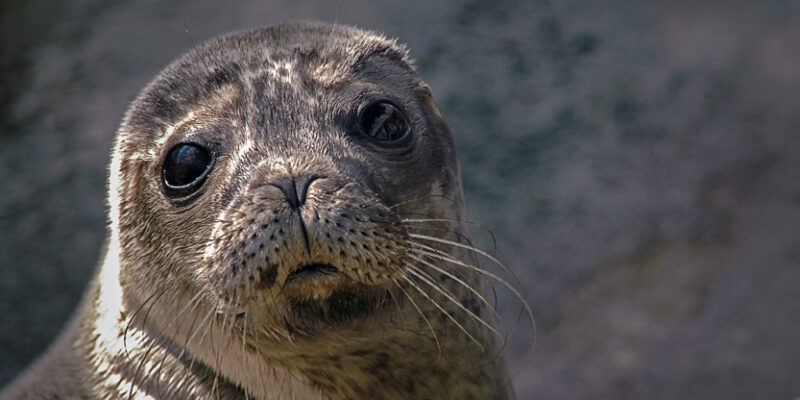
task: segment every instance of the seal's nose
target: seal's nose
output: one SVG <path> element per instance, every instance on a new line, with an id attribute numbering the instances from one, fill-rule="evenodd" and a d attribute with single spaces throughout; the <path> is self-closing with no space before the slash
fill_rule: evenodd
<path id="1" fill-rule="evenodd" d="M 284 192 L 289 203 L 292 209 L 297 209 L 305 203 L 307 193 L 310 186 L 313 181 L 322 178 L 322 176 L 316 175 L 301 175 L 296 177 L 284 177 L 274 180 L 271 184 Z"/>

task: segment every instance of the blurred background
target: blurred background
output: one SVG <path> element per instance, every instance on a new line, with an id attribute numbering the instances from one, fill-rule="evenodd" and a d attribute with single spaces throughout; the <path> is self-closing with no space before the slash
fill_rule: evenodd
<path id="1" fill-rule="evenodd" d="M 324 4 L 301 0 L 237 1 L 112 1 L 4 0 L 1 5 L 0 104 L 0 386 L 4 385 L 47 346 L 68 319 L 96 265 L 104 235 L 104 176 L 113 134 L 130 100 L 161 68 L 195 44 L 225 32 L 296 19 L 325 20 L 377 30 L 408 44 L 421 76 L 430 84 L 459 145 L 470 219 L 491 227 L 497 241 L 477 230 L 478 241 L 516 271 L 536 315 L 539 342 L 532 359 L 525 361 L 532 338 L 531 326 L 520 325 L 504 354 L 516 376 L 514 382 L 520 399 L 709 399 L 795 399 L 800 392 L 800 2 L 786 0 L 694 1 L 397 1 L 340 0 Z M 500 292 L 501 307 L 512 324 L 518 308 L 509 293 Z"/>

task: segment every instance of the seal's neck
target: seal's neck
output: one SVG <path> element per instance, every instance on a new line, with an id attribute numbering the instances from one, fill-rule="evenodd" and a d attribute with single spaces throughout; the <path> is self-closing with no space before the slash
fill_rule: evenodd
<path id="1" fill-rule="evenodd" d="M 83 312 L 82 329 L 92 332 L 81 336 L 87 342 L 75 344 L 88 350 L 87 357 L 94 368 L 96 385 L 111 398 L 162 399 L 278 398 L 323 399 L 321 392 L 283 367 L 264 362 L 263 358 L 247 351 L 217 324 L 208 324 L 208 330 L 193 329 L 186 324 L 201 323 L 195 318 L 184 318 L 163 314 L 168 307 L 148 307 L 147 300 L 126 295 L 119 280 L 119 261 L 110 247 L 99 273 L 92 285 L 93 298 Z M 175 332 L 196 332 L 194 336 L 181 339 Z M 235 381 L 227 377 L 238 377 Z"/>
<path id="2" fill-rule="evenodd" d="M 332 399 L 373 398 L 500 398 L 507 382 L 493 382 L 504 375 L 495 371 L 503 366 L 493 348 L 479 348 L 490 341 L 482 337 L 470 338 L 463 334 L 463 328 L 478 335 L 481 330 L 467 319 L 459 328 L 438 310 L 420 310 L 410 303 L 415 302 L 423 308 L 435 303 L 413 296 L 402 302 L 390 318 L 353 329 L 285 343 L 279 352 L 256 348 L 233 334 L 230 325 L 216 319 L 218 315 L 208 310 L 193 310 L 194 317 L 174 312 L 187 304 L 187 295 L 166 294 L 158 299 L 158 306 L 147 296 L 140 297 L 127 293 L 120 283 L 119 259 L 110 251 L 94 284 L 92 307 L 87 307 L 83 322 L 91 334 L 80 336 L 88 339 L 89 358 L 97 374 L 98 385 L 117 398 L 191 398 L 195 399 L 246 398 L 268 399 L 273 398 Z"/>

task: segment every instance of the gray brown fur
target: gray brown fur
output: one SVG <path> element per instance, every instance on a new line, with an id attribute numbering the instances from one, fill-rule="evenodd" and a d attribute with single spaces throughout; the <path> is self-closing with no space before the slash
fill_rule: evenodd
<path id="1" fill-rule="evenodd" d="M 450 257 L 475 266 L 472 253 L 460 247 L 418 237 L 418 233 L 456 242 L 465 242 L 462 190 L 453 137 L 435 105 L 429 88 L 416 74 L 403 47 L 376 34 L 346 27 L 300 22 L 229 35 L 197 47 L 165 69 L 137 98 L 121 123 L 109 175 L 110 230 L 105 258 L 72 322 L 49 352 L 0 395 L 4 399 L 184 398 L 469 399 L 513 399 L 510 381 L 491 333 L 475 317 L 487 318 L 486 307 L 477 293 L 452 279 L 457 276 L 477 291 L 479 277 L 471 269 L 443 259 Z M 216 155 L 212 172 L 198 194 L 178 201 L 165 196 L 160 182 L 164 155 L 174 144 L 189 140 L 209 146 Z M 402 151 L 388 151 L 352 133 L 351 117 L 361 105 L 385 96 L 404 106 L 413 130 L 412 142 Z M 290 272 L 310 262 L 336 265 L 339 274 L 300 285 L 286 284 Z M 275 182 L 313 177 L 304 205 L 292 208 Z M 439 293 L 438 288 L 451 293 L 456 302 Z"/>

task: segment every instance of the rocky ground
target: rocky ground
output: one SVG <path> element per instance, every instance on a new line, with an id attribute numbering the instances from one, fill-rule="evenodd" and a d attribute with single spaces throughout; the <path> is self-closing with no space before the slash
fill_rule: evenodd
<path id="1" fill-rule="evenodd" d="M 3 1 L 0 112 L 0 386 L 9 380 L 46 347 L 72 312 L 95 266 L 104 233 L 103 193 L 105 166 L 114 131 L 129 101 L 166 63 L 195 44 L 219 33 L 291 19 L 312 19 L 351 24 L 382 31 L 409 44 L 421 75 L 428 81 L 458 140 L 471 219 L 493 228 L 496 254 L 515 270 L 536 313 L 538 345 L 532 358 L 525 360 L 533 333 L 524 323 L 515 332 L 506 353 L 520 398 L 707 399 L 795 398 L 800 395 L 800 117 L 800 5 L 791 1 L 615 1 L 385 2 L 349 1 L 320 6 L 304 1 L 181 2 L 37 1 Z M 517 313 L 509 293 L 498 293 L 511 324 Z M 478 242 L 491 249 L 492 238 L 477 230 Z"/>

